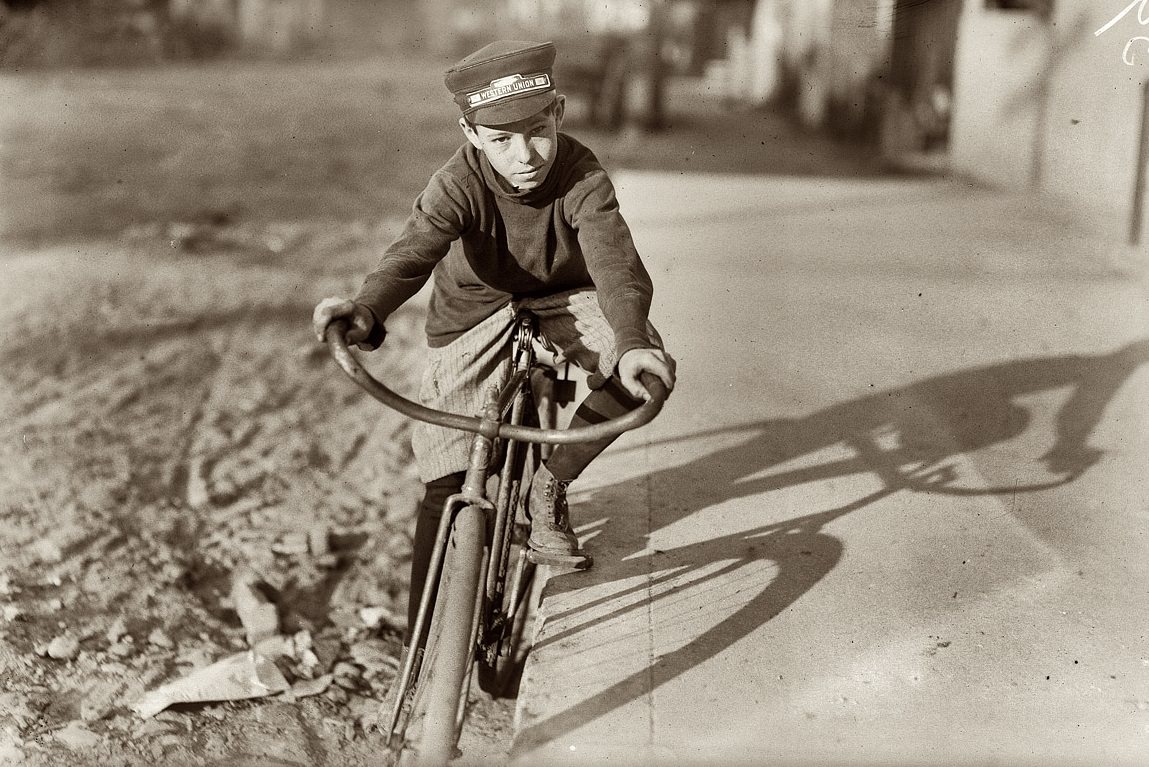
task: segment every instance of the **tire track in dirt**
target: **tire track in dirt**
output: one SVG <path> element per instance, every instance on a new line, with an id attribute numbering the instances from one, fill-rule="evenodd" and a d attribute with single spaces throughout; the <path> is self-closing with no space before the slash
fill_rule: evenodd
<path id="1" fill-rule="evenodd" d="M 31 765 L 67 763 L 82 767 L 152 763 L 282 764 L 353 767 L 379 764 L 380 744 L 360 723 L 378 708 L 389 687 L 405 608 L 412 517 L 421 494 L 409 446 L 410 422 L 372 401 L 347 380 L 306 330 L 311 299 L 298 296 L 297 276 L 261 266 L 231 272 L 224 261 L 205 263 L 186 258 L 143 270 L 130 261 L 95 266 L 72 256 L 60 274 L 82 285 L 66 312 L 44 323 L 35 294 L 20 298 L 29 309 L 4 343 L 6 388 L 0 402 L 9 418 L 0 427 L 0 522 L 0 554 L 22 565 L 0 589 L 0 607 L 21 613 L 15 622 L 0 623 L 0 671 L 18 679 L 12 704 L 38 710 L 36 722 L 14 730 Z M 174 711 L 143 723 L 124 710 L 141 689 L 188 674 L 191 669 L 247 646 L 228 598 L 228 574 L 243 566 L 257 571 L 273 595 L 286 636 L 302 631 L 330 649 L 326 661 L 356 672 L 321 695 L 292 702 L 274 699 Z M 389 321 L 388 344 L 362 359 L 367 368 L 399 392 L 413 397 L 422 363 L 421 311 L 404 309 Z M 471 739 L 499 741 L 501 713 L 479 703 Z M 46 644 L 58 634 L 78 640 L 78 656 L 67 661 L 44 657 Z M 74 736 L 99 740 L 102 758 L 67 750 L 63 741 Z M 372 629 L 359 616 L 365 606 L 386 617 Z M 317 557 L 310 541 L 325 541 L 331 553 Z"/>
<path id="2" fill-rule="evenodd" d="M 308 628 L 346 664 L 349 644 L 369 638 L 385 653 L 390 641 L 358 620 L 359 606 L 390 605 L 403 596 L 408 514 L 392 508 L 411 479 L 401 471 L 409 460 L 405 426 L 364 409 L 362 397 L 305 334 L 310 300 L 291 298 L 292 276 L 253 268 L 232 279 L 216 277 L 198 293 L 184 288 L 203 279 L 190 260 L 149 273 L 125 264 L 124 274 L 146 281 L 141 289 L 126 288 L 111 266 L 92 266 L 67 254 L 71 267 L 60 271 L 83 286 L 65 312 L 43 323 L 43 302 L 33 294 L 19 297 L 28 310 L 4 342 L 5 365 L 0 480 L 1 553 L 6 554 L 0 592 L 0 671 L 16 681 L 12 706 L 33 706 L 55 689 L 54 703 L 13 733 L 30 763 L 96 764 L 76 753 L 64 754 L 55 733 L 72 717 L 82 739 L 95 737 L 123 763 L 204 763 L 213 754 L 227 765 L 279 743 L 300 764 L 370 765 L 375 749 L 356 732 L 357 717 L 384 695 L 389 676 L 370 669 L 348 687 L 291 704 L 264 701 L 208 707 L 209 714 L 173 713 L 166 721 L 140 724 L 122 708 L 141 690 L 237 649 L 241 631 L 216 581 L 236 565 L 254 564 L 285 594 L 281 624 L 286 632 Z M 286 544 L 309 521 L 330 530 L 334 568 Z M 374 363 L 398 360 L 398 386 L 407 388 L 418 357 L 400 331 Z M 67 662 L 38 655 L 57 633 L 77 640 L 78 657 Z M 285 706 L 290 716 L 264 738 L 251 738 L 267 705 Z M 172 723 L 187 723 L 186 736 L 171 732 Z M 160 301 L 179 308 L 167 320 Z M 272 294 L 274 302 L 250 302 Z"/>
<path id="3" fill-rule="evenodd" d="M 204 469 L 204 457 L 196 455 L 196 448 L 199 441 L 199 431 L 212 401 L 219 396 L 221 378 L 229 356 L 233 353 L 234 344 L 239 328 L 223 332 L 221 340 L 222 352 L 214 355 L 214 366 L 210 375 L 204 383 L 197 399 L 195 407 L 190 411 L 181 430 L 182 447 L 176 453 L 167 474 L 172 488 L 182 488 L 184 500 L 193 511 L 200 511 L 210 502 L 206 481 L 203 476 Z"/>

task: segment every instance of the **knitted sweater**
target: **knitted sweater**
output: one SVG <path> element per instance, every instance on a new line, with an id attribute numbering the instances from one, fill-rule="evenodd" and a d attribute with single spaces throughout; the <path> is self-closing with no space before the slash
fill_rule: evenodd
<path id="1" fill-rule="evenodd" d="M 618 208 L 612 183 L 592 152 L 567 134 L 559 134 L 556 159 L 543 185 L 527 192 L 514 191 L 495 171 L 482 153 L 467 142 L 430 180 L 424 191 L 419 195 L 399 237 L 387 248 L 375 270 L 367 276 L 356 300 L 369 308 L 377 319 L 371 342 L 382 341 L 384 320 L 435 275 L 426 326 L 428 342 L 432 347 L 444 346 L 515 298 L 543 295 L 581 288 L 596 288 L 601 309 L 614 332 L 618 357 L 630 349 L 654 346 L 646 328 L 653 287 Z"/>

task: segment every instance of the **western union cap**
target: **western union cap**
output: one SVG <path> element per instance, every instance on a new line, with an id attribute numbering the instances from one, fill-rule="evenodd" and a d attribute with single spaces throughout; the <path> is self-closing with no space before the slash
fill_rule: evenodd
<path id="1" fill-rule="evenodd" d="M 557 51 L 551 42 L 497 41 L 469 55 L 446 71 L 445 82 L 465 116 L 475 123 L 487 125 L 500 125 L 523 119 L 540 111 L 556 100 L 552 71 Z"/>

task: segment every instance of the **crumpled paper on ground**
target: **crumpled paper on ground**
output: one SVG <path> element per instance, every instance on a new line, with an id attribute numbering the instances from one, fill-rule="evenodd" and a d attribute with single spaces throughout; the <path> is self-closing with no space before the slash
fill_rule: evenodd
<path id="1" fill-rule="evenodd" d="M 249 650 L 222 659 L 211 665 L 195 670 L 187 676 L 164 685 L 147 693 L 132 706 L 132 710 L 144 719 L 149 718 L 172 705 L 182 703 L 209 702 L 250 699 L 264 697 L 285 691 L 290 686 L 285 677 L 271 660 L 253 651 Z"/>

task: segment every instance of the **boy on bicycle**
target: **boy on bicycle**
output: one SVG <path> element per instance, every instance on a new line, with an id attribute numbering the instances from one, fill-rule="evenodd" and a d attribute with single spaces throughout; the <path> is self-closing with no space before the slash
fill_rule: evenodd
<path id="1" fill-rule="evenodd" d="M 556 53 L 554 44 L 500 41 L 478 50 L 447 70 L 445 82 L 462 112 L 459 124 L 468 141 L 433 176 L 417 199 L 399 237 L 390 245 L 354 299 L 326 298 L 317 305 L 312 322 L 320 341 L 329 322 L 344 317 L 350 324 L 347 341 L 372 350 L 384 342 L 386 317 L 434 278 L 426 323 L 429 354 L 419 397 L 429 407 L 470 415 L 480 412 L 487 391 L 507 374 L 515 311 L 526 307 L 538 317 L 540 336 L 561 355 L 586 371 L 591 391 L 573 415 L 572 426 L 596 423 L 625 414 L 649 397 L 639 375 L 654 374 L 671 390 L 675 381 L 675 365 L 648 319 L 653 286 L 619 210 L 612 183 L 592 152 L 560 130 L 566 98 L 556 92 L 552 71 Z M 411 625 L 446 499 L 461 489 L 469 458 L 470 434 L 418 423 L 412 441 L 421 479 L 426 485 L 413 543 Z M 531 522 L 530 546 L 540 553 L 571 557 L 582 555 L 568 518 L 566 488 L 610 442 L 559 445 L 533 478 L 527 506 Z"/>

